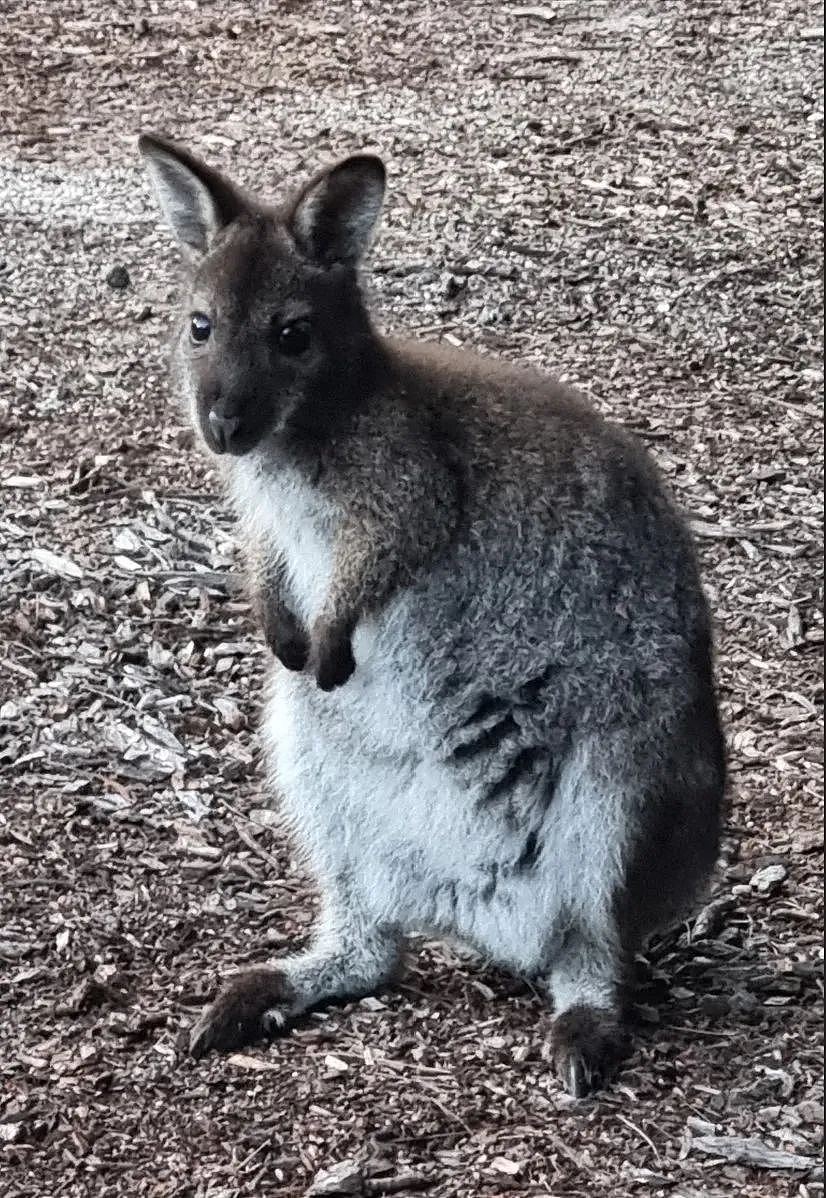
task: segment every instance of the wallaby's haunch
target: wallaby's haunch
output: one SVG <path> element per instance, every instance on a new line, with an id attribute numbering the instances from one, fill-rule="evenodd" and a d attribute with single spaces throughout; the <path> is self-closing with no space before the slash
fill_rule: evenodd
<path id="1" fill-rule="evenodd" d="M 621 985 L 625 966 L 647 933 L 681 913 L 708 877 L 716 855 L 726 766 L 713 684 L 709 620 L 690 537 L 648 456 L 625 431 L 604 422 L 583 398 L 552 379 L 466 353 L 383 336 L 373 327 L 360 293 L 356 271 L 379 216 L 386 177 L 380 159 L 356 155 L 319 174 L 283 207 L 267 207 L 174 144 L 147 135 L 139 142 L 162 209 L 190 266 L 176 354 L 197 429 L 226 466 L 228 487 L 250 545 L 265 636 L 284 668 L 275 668 L 265 725 L 274 782 L 323 895 L 320 925 L 310 950 L 232 978 L 191 1033 L 192 1052 L 236 1046 L 271 1032 L 320 1001 L 372 991 L 395 972 L 405 932 L 457 937 L 546 987 L 555 1008 L 553 1059 L 569 1092 L 582 1096 L 607 1078 L 622 1052 Z"/>

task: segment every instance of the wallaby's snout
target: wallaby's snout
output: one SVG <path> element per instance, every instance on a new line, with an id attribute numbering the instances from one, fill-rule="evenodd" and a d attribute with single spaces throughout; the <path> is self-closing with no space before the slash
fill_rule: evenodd
<path id="1" fill-rule="evenodd" d="M 231 452 L 238 441 L 237 435 L 241 428 L 241 419 L 237 416 L 222 414 L 217 408 L 213 408 L 209 413 L 207 424 L 211 441 L 215 452 L 220 453 Z"/>
<path id="2" fill-rule="evenodd" d="M 253 450 L 273 432 L 294 401 L 296 381 L 292 375 L 278 370 L 278 363 L 272 363 L 253 331 L 244 335 L 244 325 L 249 323 L 227 313 L 224 322 L 227 328 L 216 327 L 215 344 L 210 352 L 187 350 L 185 361 L 190 387 L 191 415 L 208 449 L 215 454 L 239 457 Z"/>

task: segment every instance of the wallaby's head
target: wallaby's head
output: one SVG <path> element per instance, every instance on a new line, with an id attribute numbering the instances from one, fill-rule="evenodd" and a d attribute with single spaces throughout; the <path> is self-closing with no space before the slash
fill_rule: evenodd
<path id="1" fill-rule="evenodd" d="M 209 448 L 217 453 L 244 454 L 265 441 L 294 433 L 319 437 L 364 384 L 375 355 L 375 339 L 357 287 L 357 267 L 370 242 L 382 205 L 386 173 L 380 158 L 357 154 L 320 173 L 286 204 L 276 207 L 257 201 L 181 147 L 147 134 L 138 141 L 162 211 L 181 247 L 188 267 L 188 287 L 176 345 L 189 386 L 194 420 Z"/>

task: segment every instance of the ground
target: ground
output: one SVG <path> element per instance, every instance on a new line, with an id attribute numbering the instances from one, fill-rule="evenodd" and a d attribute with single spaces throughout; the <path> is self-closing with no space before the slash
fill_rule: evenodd
<path id="1" fill-rule="evenodd" d="M 822 1072 L 821 424 L 822 8 L 793 0 L 558 1 L 534 7 L 477 0 L 246 3 L 5 0 L 0 28 L 0 370 L 0 1191 L 9 1196 L 302 1196 L 321 1169 L 352 1161 L 347 1192 L 696 1198 L 821 1195 Z M 287 1039 L 233 1056 L 191 1061 L 180 1040 L 224 974 L 305 937 L 315 913 L 313 889 L 269 805 L 255 732 L 266 658 L 241 591 L 231 521 L 167 381 L 167 343 L 177 290 L 178 256 L 157 217 L 134 148 L 142 128 L 177 135 L 251 185 L 274 194 L 336 155 L 371 146 L 389 163 L 389 203 L 367 280 L 383 325 L 550 367 L 586 388 L 599 408 L 644 437 L 694 524 L 718 629 L 720 690 L 731 754 L 731 803 L 713 907 L 652 945 L 637 994 L 634 1053 L 611 1090 L 583 1104 L 563 1096 L 548 1065 L 549 1013 L 532 989 L 451 946 L 417 944 L 401 988 L 315 1016 Z"/>

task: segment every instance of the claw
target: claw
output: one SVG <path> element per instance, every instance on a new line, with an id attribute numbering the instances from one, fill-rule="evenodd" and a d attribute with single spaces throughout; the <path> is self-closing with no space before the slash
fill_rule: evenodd
<path id="1" fill-rule="evenodd" d="M 588 1095 L 590 1088 L 590 1074 L 586 1072 L 585 1064 L 581 1057 L 577 1056 L 571 1058 L 568 1062 L 568 1068 L 566 1086 L 568 1093 L 575 1098 L 579 1099 Z"/>
<path id="2" fill-rule="evenodd" d="M 555 1021 L 553 1031 L 553 1054 L 556 1071 L 564 1088 L 574 1098 L 581 1099 L 604 1086 L 611 1078 L 625 1050 L 625 1036 L 613 1013 L 579 1005 L 564 1012 Z"/>
<path id="3" fill-rule="evenodd" d="M 270 1036 L 274 1036 L 283 1031 L 288 1022 L 288 1016 L 284 1009 L 279 1007 L 273 1007 L 264 1012 L 261 1018 L 262 1027 L 266 1035 Z"/>

